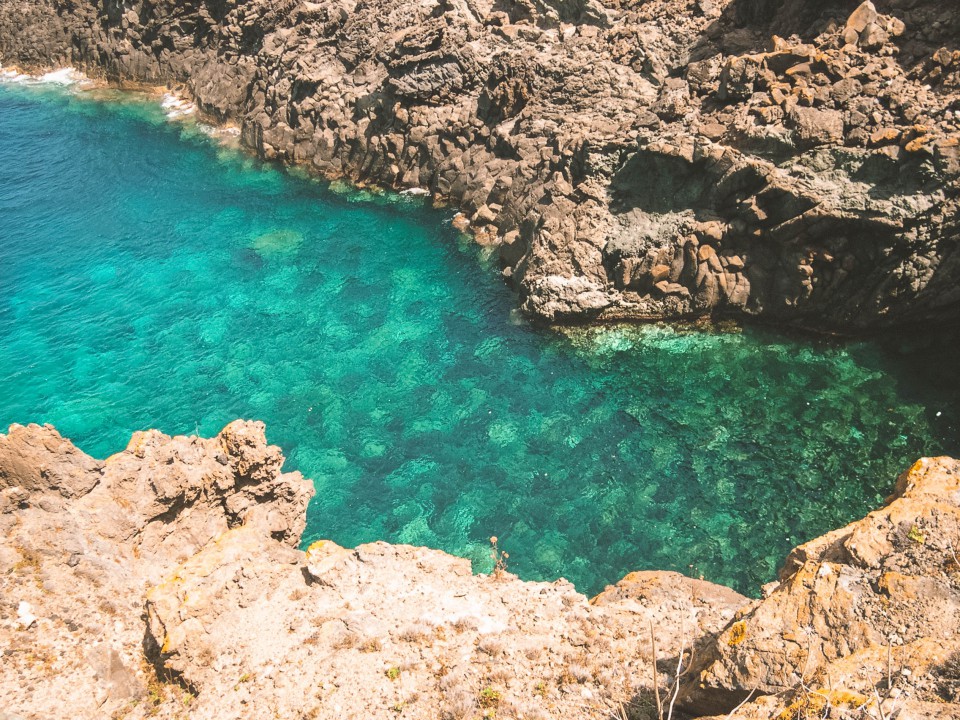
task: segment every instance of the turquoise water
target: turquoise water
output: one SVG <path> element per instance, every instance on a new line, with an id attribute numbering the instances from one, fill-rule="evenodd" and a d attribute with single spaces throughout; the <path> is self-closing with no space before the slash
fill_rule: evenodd
<path id="1" fill-rule="evenodd" d="M 192 126 L 169 122 L 154 103 L 112 95 L 98 100 L 66 91 L 0 86 L 0 424 L 49 421 L 91 454 L 105 456 L 124 447 L 132 430 L 154 427 L 169 433 L 214 434 L 235 417 L 262 419 L 289 462 L 317 484 L 305 541 L 325 537 L 347 545 L 378 539 L 432 546 L 474 559 L 478 570 L 489 566 L 488 536 L 496 534 L 510 555 L 509 568 L 526 578 L 567 577 L 589 594 L 633 569 L 671 568 L 729 584 L 751 593 L 772 577 L 790 546 L 863 515 L 889 492 L 895 475 L 919 455 L 958 450 L 956 343 L 833 344 L 791 339 L 759 328 L 721 334 L 654 327 L 554 332 L 525 326 L 512 312 L 516 298 L 500 282 L 492 261 L 449 227 L 449 211 L 434 210 L 413 199 L 349 191 L 286 173 L 219 145 Z"/>

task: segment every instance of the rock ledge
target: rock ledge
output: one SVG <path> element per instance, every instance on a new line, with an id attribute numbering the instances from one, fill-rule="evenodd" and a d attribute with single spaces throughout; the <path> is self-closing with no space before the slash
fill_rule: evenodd
<path id="1" fill-rule="evenodd" d="M 126 449 L 102 462 L 88 457 L 48 426 L 13 426 L 0 439 L 0 692 L 7 718 L 77 717 L 478 718 L 655 718 L 654 678 L 665 697 L 683 652 L 678 710 L 725 714 L 753 691 L 753 700 L 731 716 L 744 718 L 847 717 L 869 717 L 881 707 L 886 717 L 960 718 L 960 562 L 960 462 L 947 458 L 923 459 L 901 477 L 889 503 L 864 519 L 797 548 L 762 601 L 750 601 L 731 590 L 669 572 L 634 572 L 590 601 L 564 581 L 533 584 L 507 574 L 473 576 L 468 562 L 431 549 L 375 543 L 348 550 L 325 540 L 297 550 L 312 486 L 297 473 L 281 473 L 281 451 L 266 444 L 262 423 L 236 421 L 210 440 L 137 432 Z"/>

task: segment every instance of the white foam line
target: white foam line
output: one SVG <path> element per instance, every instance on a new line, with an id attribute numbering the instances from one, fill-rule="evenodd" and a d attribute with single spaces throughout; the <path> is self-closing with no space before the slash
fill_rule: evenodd
<path id="1" fill-rule="evenodd" d="M 172 93 L 168 93 L 163 96 L 161 103 L 161 107 L 166 111 L 166 115 L 170 120 L 177 119 L 195 114 L 197 109 L 193 103 Z"/>
<path id="2" fill-rule="evenodd" d="M 75 86 L 83 88 L 93 84 L 89 78 L 79 71 L 71 67 L 62 68 L 38 76 L 20 73 L 11 69 L 4 69 L 0 64 L 0 82 L 15 84 L 32 85 L 55 85 L 65 87 Z"/>

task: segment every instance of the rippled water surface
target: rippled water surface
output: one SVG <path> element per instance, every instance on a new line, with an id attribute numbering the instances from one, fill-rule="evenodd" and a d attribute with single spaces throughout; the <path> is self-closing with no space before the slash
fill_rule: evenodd
<path id="1" fill-rule="evenodd" d="M 956 348 L 947 344 L 825 344 L 754 329 L 724 334 L 654 328 L 556 332 L 528 328 L 510 315 L 515 299 L 501 283 L 492 262 L 450 228 L 449 212 L 432 210 L 416 200 L 339 190 L 262 165 L 205 137 L 195 126 L 168 122 L 156 102 L 0 85 L 0 423 L 51 422 L 89 453 L 104 456 L 122 448 L 132 430 L 155 427 L 169 433 L 213 434 L 235 417 L 262 419 L 294 468 L 313 478 L 317 488 L 305 540 L 327 537 L 346 545 L 379 539 L 432 546 L 474 559 L 477 569 L 489 566 L 487 537 L 497 534 L 514 570 L 527 579 L 566 576 L 590 594 L 632 569 L 670 568 L 724 582 L 751 593 L 772 578 L 788 547 L 864 514 L 887 494 L 897 473 L 919 455 L 957 450 Z"/>

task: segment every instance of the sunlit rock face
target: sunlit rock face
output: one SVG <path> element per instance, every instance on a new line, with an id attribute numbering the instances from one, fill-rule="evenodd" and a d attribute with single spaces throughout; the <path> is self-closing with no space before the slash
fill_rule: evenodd
<path id="1" fill-rule="evenodd" d="M 0 636 L 8 660 L 0 668 L 0 685 L 13 716 L 54 715 L 68 701 L 74 718 L 162 717 L 241 718 L 268 712 L 281 717 L 391 717 L 400 712 L 415 718 L 475 717 L 493 708 L 507 717 L 609 718 L 612 712 L 650 713 L 657 706 L 746 718 L 781 718 L 813 706 L 839 713 L 900 710 L 914 717 L 956 717 L 960 568 L 954 539 L 960 529 L 960 463 L 947 457 L 922 459 L 900 477 L 889 503 L 861 520 L 795 549 L 762 600 L 750 600 L 726 588 L 670 572 L 634 572 L 590 601 L 562 579 L 552 583 L 523 582 L 509 572 L 509 559 L 490 538 L 498 563 L 492 574 L 474 575 L 468 561 L 434 550 L 380 542 L 349 549 L 321 539 L 302 551 L 295 548 L 312 488 L 298 473 L 280 473 L 281 453 L 265 443 L 262 424 L 236 421 L 210 440 L 137 432 L 126 449 L 102 462 L 88 457 L 49 426 L 14 426 L 0 438 Z"/>

